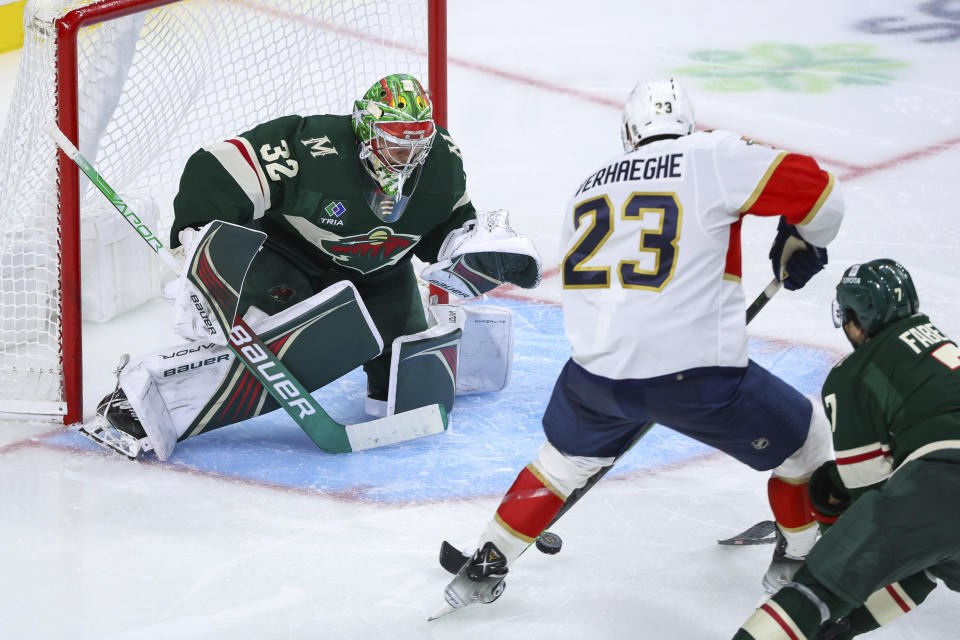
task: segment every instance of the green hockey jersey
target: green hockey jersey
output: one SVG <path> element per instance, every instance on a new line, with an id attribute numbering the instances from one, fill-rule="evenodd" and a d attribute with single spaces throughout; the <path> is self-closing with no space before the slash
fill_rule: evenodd
<path id="1" fill-rule="evenodd" d="M 175 218 L 171 233 L 171 247 L 179 246 L 178 234 L 184 227 L 198 227 L 215 219 L 258 228 L 268 234 L 267 246 L 279 251 L 308 273 L 337 274 L 348 280 L 365 281 L 380 279 L 414 255 L 425 262 L 433 262 L 446 235 L 476 215 L 466 190 L 466 181 L 459 150 L 446 130 L 439 128 L 427 160 L 407 182 L 403 193 L 409 198 L 400 219 L 387 223 L 374 214 L 368 202 L 371 183 L 358 157 L 358 146 L 348 115 L 317 115 L 304 117 L 287 116 L 266 122 L 235 138 L 203 147 L 188 158 L 174 203 Z"/>
<path id="2" fill-rule="evenodd" d="M 822 391 L 823 404 L 832 425 L 838 468 L 841 479 L 854 496 L 884 481 L 900 466 L 920 456 L 944 454 L 955 458 L 960 449 L 960 349 L 921 313 L 891 324 L 835 366 L 825 380 Z"/>

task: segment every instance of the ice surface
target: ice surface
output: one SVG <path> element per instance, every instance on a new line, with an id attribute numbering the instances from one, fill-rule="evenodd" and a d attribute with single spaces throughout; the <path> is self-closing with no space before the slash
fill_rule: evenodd
<path id="1" fill-rule="evenodd" d="M 756 605 L 770 547 L 722 548 L 714 542 L 767 517 L 764 476 L 665 429 L 656 429 L 555 528 L 566 544 L 553 558 L 532 551 L 515 564 L 500 601 L 430 622 L 448 577 L 435 561 L 442 538 L 463 546 L 473 542 L 516 473 L 534 454 L 541 440 L 539 416 L 568 348 L 563 336 L 555 274 L 537 290 L 486 302 L 509 305 L 516 315 L 516 361 L 508 390 L 459 400 L 451 433 L 344 457 L 323 455 L 284 415 L 275 414 L 183 442 L 168 463 L 125 461 L 51 425 L 3 423 L 0 438 L 0 638 L 519 638 L 547 640 L 597 638 L 728 639 Z M 829 321 L 829 301 L 842 269 L 852 263 L 885 256 L 901 261 L 913 273 L 924 309 L 946 333 L 960 337 L 956 176 L 960 167 L 960 18 L 942 2 L 676 2 L 449 0 L 450 129 L 464 155 L 473 199 L 479 208 L 508 207 L 514 227 L 533 238 L 548 266 L 558 263 L 558 217 L 568 196 L 592 169 L 619 150 L 619 105 L 638 78 L 678 73 L 684 80 L 702 126 L 729 129 L 776 146 L 815 155 L 842 180 L 848 214 L 825 271 L 799 293 L 781 292 L 751 324 L 751 355 L 807 393 L 815 393 L 831 362 L 848 347 Z M 85 400 L 88 411 L 108 389 L 118 354 L 173 342 L 165 303 L 154 302 L 106 325 L 85 325 Z M 919 610 L 869 638 L 943 640 L 955 637 L 960 618 L 955 596 L 940 586 Z M 744 286 L 748 300 L 770 280 L 767 253 L 775 222 L 749 219 L 743 228 Z M 317 395 L 338 420 L 359 420 L 364 380 L 356 371 Z M 0 116 L 6 111 L 19 53 L 0 54 Z"/>

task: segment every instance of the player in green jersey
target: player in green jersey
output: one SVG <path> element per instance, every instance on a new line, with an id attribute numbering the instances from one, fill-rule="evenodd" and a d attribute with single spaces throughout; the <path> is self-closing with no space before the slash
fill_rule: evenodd
<path id="1" fill-rule="evenodd" d="M 777 640 L 797 637 L 835 640 L 851 638 L 890 622 L 919 605 L 941 579 L 949 589 L 960 592 L 960 509 L 956 508 L 960 495 L 960 348 L 919 311 L 919 300 L 909 272 L 893 260 L 881 259 L 849 267 L 837 287 L 833 322 L 844 331 L 855 350 L 832 369 L 822 388 L 823 404 L 832 423 L 836 458 L 815 471 L 809 490 L 814 513 L 826 529 L 792 582 L 761 606 L 734 636 L 735 640 Z"/>
<path id="2" fill-rule="evenodd" d="M 448 132 L 434 123 L 430 98 L 416 78 L 398 73 L 378 80 L 355 104 L 351 115 L 287 115 L 261 124 L 233 138 L 202 147 L 187 159 L 174 205 L 171 247 L 180 247 L 189 262 L 208 224 L 218 220 L 264 231 L 266 243 L 250 264 L 240 295 L 238 314 L 249 314 L 254 329 L 259 318 L 283 318 L 288 324 L 317 305 L 321 293 L 348 282 L 363 311 L 363 318 L 350 320 L 362 344 L 373 345 L 372 354 L 351 350 L 352 341 L 325 339 L 322 344 L 300 338 L 299 355 L 283 352 L 292 372 L 308 390 L 317 389 L 362 363 L 368 379 L 367 412 L 379 415 L 439 402 L 451 410 L 456 382 L 457 327 L 429 327 L 411 258 L 430 264 L 422 276 L 428 281 L 464 297 L 474 297 L 506 282 L 530 288 L 540 283 L 541 263 L 532 242 L 510 229 L 505 211 L 477 212 L 469 196 L 460 150 Z M 248 400 L 249 390 L 224 384 L 229 371 L 217 373 L 205 351 L 198 364 L 162 354 L 163 364 L 140 366 L 164 399 L 154 410 L 160 414 L 171 409 L 173 395 L 178 406 L 189 405 L 192 410 L 172 417 L 179 440 L 265 411 L 264 406 Z M 164 292 L 174 303 L 175 332 L 191 341 L 212 340 L 193 300 L 196 290 L 182 276 Z M 101 411 L 122 430 L 137 431 L 143 415 L 135 416 L 124 397 L 109 396 Z M 406 354 L 409 349 L 442 354 L 431 360 L 433 373 L 403 377 L 393 350 Z M 135 390 L 121 373 L 120 395 L 158 396 L 143 385 Z M 341 335 L 343 327 L 312 329 L 311 337 Z M 187 383 L 181 378 L 202 374 L 212 379 Z M 223 407 L 244 407 L 225 416 Z"/>

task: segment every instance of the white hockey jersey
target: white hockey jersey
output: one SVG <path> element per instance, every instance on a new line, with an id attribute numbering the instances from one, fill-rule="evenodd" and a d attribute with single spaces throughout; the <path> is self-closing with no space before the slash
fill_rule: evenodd
<path id="1" fill-rule="evenodd" d="M 644 379 L 701 367 L 746 366 L 748 360 L 744 294 L 741 285 L 740 229 L 743 215 L 783 216 L 810 243 L 824 248 L 835 236 L 843 216 L 843 201 L 836 180 L 808 156 L 785 152 L 745 140 L 727 131 L 712 131 L 648 143 L 601 166 L 582 183 L 566 208 L 562 233 L 562 297 L 566 334 L 573 347 L 572 359 L 592 373 L 614 379 Z"/>

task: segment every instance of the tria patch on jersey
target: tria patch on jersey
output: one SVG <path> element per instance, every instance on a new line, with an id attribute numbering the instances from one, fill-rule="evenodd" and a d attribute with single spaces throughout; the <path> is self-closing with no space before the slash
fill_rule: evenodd
<path id="1" fill-rule="evenodd" d="M 339 217 L 346 212 L 346 206 L 342 202 L 338 201 L 335 202 L 331 201 L 324 207 L 324 211 L 329 215 L 335 217 Z"/>
<path id="2" fill-rule="evenodd" d="M 322 207 L 323 217 L 319 218 L 318 222 L 325 227 L 339 227 L 344 226 L 344 217 L 348 210 L 347 203 L 340 201 L 328 200 L 323 203 Z"/>
<path id="3" fill-rule="evenodd" d="M 354 269 L 363 273 L 369 273 L 386 266 L 395 264 L 419 241 L 420 235 L 396 234 L 388 227 L 382 226 L 374 229 L 367 234 L 348 236 L 332 240 L 321 240 L 320 248 L 340 265 Z"/>

